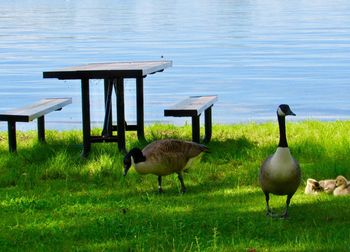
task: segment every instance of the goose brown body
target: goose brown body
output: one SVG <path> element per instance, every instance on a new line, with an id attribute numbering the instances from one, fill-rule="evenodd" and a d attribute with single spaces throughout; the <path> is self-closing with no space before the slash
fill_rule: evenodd
<path id="1" fill-rule="evenodd" d="M 135 169 L 138 173 L 143 175 L 148 174 L 153 174 L 158 176 L 158 188 L 159 192 L 162 192 L 161 181 L 162 183 L 162 177 L 176 172 L 181 183 L 181 188 L 182 192 L 187 191 L 183 181 L 183 170 L 188 167 L 193 159 L 202 153 L 208 151 L 208 148 L 204 145 L 193 142 L 171 139 L 166 139 L 155 141 L 146 146 L 142 151 L 138 148 L 131 149 L 124 159 L 124 176 L 126 175 L 132 163 L 134 164 Z"/>
<path id="2" fill-rule="evenodd" d="M 300 168 L 299 164 L 297 160 L 291 156 L 288 148 L 282 149 L 281 150 L 279 146 L 275 154 L 266 159 L 261 168 L 259 178 L 262 190 L 269 192 L 276 195 L 293 195 L 296 191 L 300 183 L 301 179 L 301 175 Z"/>
<path id="3" fill-rule="evenodd" d="M 152 174 L 160 176 L 165 176 L 174 173 L 180 172 L 189 165 L 189 162 L 203 152 L 208 150 L 206 146 L 192 142 L 178 140 L 167 139 L 163 140 L 160 140 L 153 142 L 145 147 L 142 152 L 146 159 L 146 161 L 144 162 L 135 163 L 135 169 L 138 173 L 143 174 Z"/>

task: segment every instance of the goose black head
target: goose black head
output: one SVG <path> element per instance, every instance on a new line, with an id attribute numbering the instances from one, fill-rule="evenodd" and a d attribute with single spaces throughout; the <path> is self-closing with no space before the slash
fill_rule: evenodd
<path id="1" fill-rule="evenodd" d="M 277 112 L 278 116 L 286 116 L 290 115 L 295 116 L 296 114 L 292 112 L 289 106 L 290 105 L 284 104 L 282 104 L 278 106 Z"/>
<path id="2" fill-rule="evenodd" d="M 138 148 L 133 148 L 126 154 L 123 161 L 124 165 L 124 176 L 126 176 L 132 164 L 132 158 L 135 164 L 136 163 L 141 162 L 146 160 L 146 159 L 143 155 L 142 151 Z"/>

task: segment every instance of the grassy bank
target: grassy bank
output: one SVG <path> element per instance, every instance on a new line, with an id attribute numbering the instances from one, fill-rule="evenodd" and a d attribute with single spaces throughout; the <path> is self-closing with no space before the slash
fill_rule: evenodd
<path id="1" fill-rule="evenodd" d="M 288 141 L 293 155 L 300 161 L 303 178 L 302 184 L 292 200 L 288 220 L 265 218 L 265 199 L 258 185 L 258 170 L 263 159 L 275 151 L 278 140 L 278 127 L 276 123 L 232 125 L 214 125 L 212 141 L 208 145 L 211 151 L 198 160 L 184 177 L 188 192 L 182 196 L 179 192 L 179 183 L 175 175 L 163 178 L 164 195 L 157 195 L 157 180 L 155 176 L 139 176 L 132 168 L 125 179 L 122 175 L 122 156 L 118 151 L 115 143 L 93 145 L 91 154 L 86 160 L 80 157 L 82 137 L 80 131 L 55 132 L 47 131 L 47 144 L 37 144 L 36 132 L 18 132 L 18 154 L 8 154 L 7 132 L 0 132 L 0 251 L 40 251 L 44 250 L 55 251 L 85 250 L 100 251 L 286 251 L 347 251 L 350 246 L 349 222 L 350 218 L 350 197 L 335 197 L 327 195 L 307 196 L 303 194 L 306 179 L 310 177 L 317 179 L 334 178 L 340 174 L 350 178 L 350 122 L 299 122 L 287 124 Z M 152 125 L 145 130 L 148 141 L 165 138 L 191 139 L 190 126 L 179 127 L 163 125 Z M 271 196 L 271 206 L 281 212 L 284 207 L 285 197 Z M 144 146 L 137 141 L 134 133 L 127 133 L 127 147 Z"/>

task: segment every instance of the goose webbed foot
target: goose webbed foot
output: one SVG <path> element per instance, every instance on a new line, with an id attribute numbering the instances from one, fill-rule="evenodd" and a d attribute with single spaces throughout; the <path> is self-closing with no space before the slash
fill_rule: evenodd
<path id="1" fill-rule="evenodd" d="M 288 216 L 288 210 L 292 196 L 294 195 L 292 193 L 291 195 L 287 195 L 286 206 L 286 208 L 284 212 L 281 216 L 281 218 L 282 218 L 286 219 Z"/>
<path id="2" fill-rule="evenodd" d="M 272 218 L 273 214 L 269 206 L 269 193 L 264 191 L 266 203 L 266 216 L 271 216 Z"/>
<path id="3" fill-rule="evenodd" d="M 275 218 L 286 219 L 288 217 L 288 213 L 286 212 L 285 212 L 282 214 L 274 213 L 270 210 L 267 210 L 266 212 L 266 216 L 268 217 Z"/>
<path id="4" fill-rule="evenodd" d="M 280 218 L 287 219 L 288 217 L 288 211 L 286 210 L 281 216 L 280 214 Z"/>
<path id="5" fill-rule="evenodd" d="M 268 201 L 268 195 L 267 197 L 266 212 L 266 216 L 273 217 L 271 218 L 276 218 L 287 219 L 288 217 L 288 210 L 290 202 L 290 200 L 292 196 L 289 195 L 287 198 L 286 204 L 286 208 L 284 212 L 281 214 L 277 214 L 273 213 L 269 206 Z"/>
<path id="6" fill-rule="evenodd" d="M 270 208 L 267 208 L 266 211 L 266 216 L 268 216 L 272 217 L 273 215 L 273 214 Z"/>
<path id="7" fill-rule="evenodd" d="M 280 215 L 273 212 L 269 206 L 268 204 L 266 207 L 266 215 L 267 217 L 276 218 L 280 217 Z"/>

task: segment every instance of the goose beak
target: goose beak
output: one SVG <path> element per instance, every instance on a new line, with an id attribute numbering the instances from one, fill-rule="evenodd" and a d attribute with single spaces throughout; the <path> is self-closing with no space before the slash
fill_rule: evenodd
<path id="1" fill-rule="evenodd" d="M 125 177 L 127 174 L 130 167 L 129 168 L 126 164 L 124 167 L 124 171 L 123 176 Z"/>
<path id="2" fill-rule="evenodd" d="M 289 110 L 287 114 L 288 115 L 296 116 L 296 114 L 290 110 Z"/>

